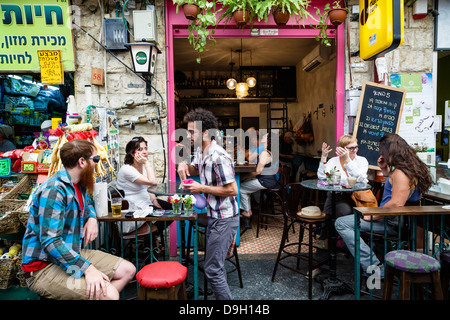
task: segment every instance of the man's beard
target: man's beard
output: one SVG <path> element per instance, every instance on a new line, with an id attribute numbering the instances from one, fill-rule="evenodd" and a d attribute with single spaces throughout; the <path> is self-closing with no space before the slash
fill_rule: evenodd
<path id="1" fill-rule="evenodd" d="M 94 173 L 94 166 L 92 165 L 88 162 L 88 164 L 82 171 L 80 175 L 80 179 L 79 184 L 83 186 L 87 190 L 88 194 L 92 195 L 94 191 L 95 178 Z"/>

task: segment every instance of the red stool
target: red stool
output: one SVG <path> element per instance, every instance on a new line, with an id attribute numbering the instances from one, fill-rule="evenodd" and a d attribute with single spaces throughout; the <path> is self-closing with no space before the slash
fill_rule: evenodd
<path id="1" fill-rule="evenodd" d="M 184 281 L 187 275 L 187 268 L 178 262 L 176 261 L 159 261 L 147 265 L 136 274 L 136 278 L 139 284 L 138 300 L 152 299 L 183 300 L 187 300 L 186 289 Z"/>

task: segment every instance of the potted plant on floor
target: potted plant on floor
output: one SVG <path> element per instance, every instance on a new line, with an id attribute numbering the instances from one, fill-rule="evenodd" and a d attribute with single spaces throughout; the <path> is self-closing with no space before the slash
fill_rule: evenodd
<path id="1" fill-rule="evenodd" d="M 221 14 L 219 18 L 219 22 L 223 20 L 227 23 L 233 18 L 235 22 L 238 27 L 242 28 L 246 26 L 248 22 L 252 23 L 254 16 L 254 6 L 257 1 L 253 0 L 218 0 L 218 2 L 222 3 L 225 11 Z"/>
<path id="2" fill-rule="evenodd" d="M 312 17 L 310 13 L 307 10 L 311 0 L 266 0 L 264 1 L 259 1 L 255 6 L 255 14 L 259 21 L 263 19 L 266 23 L 271 12 L 277 25 L 281 26 L 286 24 L 291 16 L 295 18 L 298 24 L 302 23 L 303 26 L 307 17 Z"/>
<path id="3" fill-rule="evenodd" d="M 201 63 L 201 54 L 205 51 L 208 40 L 212 41 L 212 44 L 215 45 L 216 41 L 213 36 L 215 32 L 213 28 L 217 25 L 216 12 L 221 10 L 216 11 L 216 1 L 200 0 L 172 0 L 173 3 L 177 5 L 177 13 L 180 6 L 184 7 L 187 5 L 194 5 L 198 7 L 199 11 L 195 19 L 187 18 L 190 19 L 190 23 L 188 27 L 189 32 L 188 41 L 198 53 L 197 63 Z"/>

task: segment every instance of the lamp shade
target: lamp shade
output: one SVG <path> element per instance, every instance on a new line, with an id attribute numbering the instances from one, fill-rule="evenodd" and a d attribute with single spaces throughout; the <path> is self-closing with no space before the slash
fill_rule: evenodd
<path id="1" fill-rule="evenodd" d="M 237 97 L 246 97 L 248 95 L 248 91 L 249 87 L 247 83 L 243 82 L 241 82 L 236 85 L 236 93 Z"/>
<path id="2" fill-rule="evenodd" d="M 247 78 L 246 82 L 248 86 L 248 87 L 252 88 L 255 87 L 256 83 L 256 79 L 254 77 L 251 77 Z"/>
<path id="3" fill-rule="evenodd" d="M 161 52 L 153 43 L 141 42 L 135 43 L 127 43 L 125 44 L 130 50 L 131 55 L 135 72 L 140 73 L 147 73 L 153 76 L 156 63 L 156 55 Z"/>
<path id="4" fill-rule="evenodd" d="M 237 82 L 234 78 L 231 78 L 227 80 L 226 84 L 227 88 L 231 90 L 235 89 Z"/>

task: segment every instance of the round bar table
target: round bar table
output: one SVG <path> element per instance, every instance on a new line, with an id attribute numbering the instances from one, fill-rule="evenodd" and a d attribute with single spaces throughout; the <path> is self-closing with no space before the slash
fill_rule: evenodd
<path id="1" fill-rule="evenodd" d="M 330 294 L 334 292 L 338 294 L 349 293 L 353 293 L 353 289 L 347 284 L 340 280 L 336 276 L 336 247 L 337 233 L 334 226 L 336 218 L 336 192 L 350 192 L 366 190 L 371 188 L 370 184 L 361 183 L 357 183 L 351 188 L 344 188 L 341 186 L 326 185 L 325 182 L 317 179 L 307 180 L 301 181 L 302 186 L 309 189 L 323 191 L 331 192 L 331 198 L 332 212 L 331 216 L 332 226 L 329 244 L 330 252 L 330 273 L 328 277 L 318 281 L 322 284 L 324 291 L 321 300 L 325 300 L 328 299 Z"/>

